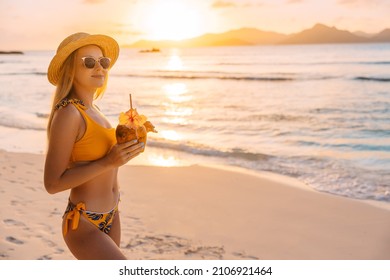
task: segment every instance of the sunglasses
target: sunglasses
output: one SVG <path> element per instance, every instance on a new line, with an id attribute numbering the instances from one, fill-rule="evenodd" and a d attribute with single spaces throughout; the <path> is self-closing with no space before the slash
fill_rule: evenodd
<path id="1" fill-rule="evenodd" d="M 82 58 L 85 67 L 89 69 L 93 69 L 95 66 L 97 61 L 100 64 L 103 69 L 107 69 L 109 68 L 111 63 L 111 59 L 107 57 L 101 57 L 96 60 L 95 58 L 91 57 L 82 57 L 81 60 Z"/>

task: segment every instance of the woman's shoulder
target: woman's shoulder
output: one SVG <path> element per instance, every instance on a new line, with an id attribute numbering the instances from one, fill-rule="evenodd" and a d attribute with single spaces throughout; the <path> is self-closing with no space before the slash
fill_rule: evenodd
<path id="1" fill-rule="evenodd" d="M 60 101 L 56 106 L 56 109 L 53 116 L 53 123 L 57 125 L 66 125 L 66 126 L 79 124 L 82 119 L 82 117 L 79 111 L 75 106 L 69 104 L 73 104 L 73 102 L 64 101 Z"/>
<path id="2" fill-rule="evenodd" d="M 73 106 L 67 106 L 57 110 L 53 113 L 53 117 L 50 126 L 50 133 L 49 137 L 51 142 L 56 143 L 62 143 L 64 139 L 71 139 L 72 143 L 74 143 L 74 141 L 77 137 L 79 131 L 82 124 L 82 118 L 80 114 L 77 109 Z"/>
<path id="3" fill-rule="evenodd" d="M 73 98 L 65 98 L 63 99 L 55 105 L 55 109 L 57 110 L 62 108 L 71 107 L 78 107 L 85 110 L 85 106 L 82 100 L 77 99 Z M 73 104 L 75 106 L 68 106 L 69 104 Z"/>

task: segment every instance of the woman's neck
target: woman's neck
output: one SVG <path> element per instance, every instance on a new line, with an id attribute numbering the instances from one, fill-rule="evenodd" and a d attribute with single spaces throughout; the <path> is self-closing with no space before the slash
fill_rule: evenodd
<path id="1" fill-rule="evenodd" d="M 69 95 L 70 98 L 73 98 L 81 100 L 87 108 L 91 108 L 93 104 L 93 99 L 95 92 L 87 91 L 85 91 L 73 90 Z"/>

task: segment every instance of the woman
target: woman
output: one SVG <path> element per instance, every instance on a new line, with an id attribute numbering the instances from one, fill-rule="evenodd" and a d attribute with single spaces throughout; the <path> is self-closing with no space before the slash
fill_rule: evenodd
<path id="1" fill-rule="evenodd" d="M 108 72 L 119 56 L 119 47 L 116 41 L 110 37 L 102 35 L 92 35 L 85 33 L 76 33 L 66 38 L 59 46 L 48 68 L 48 79 L 56 88 L 52 109 L 48 124 L 48 148 L 45 165 L 44 180 L 45 188 L 51 195 L 66 190 L 70 190 L 69 202 L 62 223 L 64 240 L 76 259 L 126 259 L 120 249 L 120 218 L 118 210 L 119 196 L 117 175 L 118 167 L 140 154 L 143 148 L 143 144 L 136 141 L 120 144 L 116 144 L 115 131 L 105 117 L 93 103 L 96 98 L 102 95 L 106 86 Z"/>

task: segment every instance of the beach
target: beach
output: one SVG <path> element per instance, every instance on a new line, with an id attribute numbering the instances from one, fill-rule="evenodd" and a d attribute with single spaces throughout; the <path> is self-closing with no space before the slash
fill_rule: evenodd
<path id="1" fill-rule="evenodd" d="M 121 188 L 120 212 L 122 225 L 121 249 L 128 258 L 136 260 L 162 259 L 184 260 L 188 259 L 207 260 L 223 259 L 246 260 L 256 259 L 295 260 L 325 259 L 338 260 L 346 259 L 357 260 L 390 260 L 390 211 L 387 203 L 381 205 L 315 191 L 296 179 L 270 173 L 253 173 L 237 170 L 231 170 L 208 166 L 196 165 L 169 167 L 126 165 L 119 170 L 119 181 Z M 34 260 L 38 259 L 69 260 L 74 259 L 63 241 L 61 231 L 61 218 L 67 202 L 68 192 L 51 195 L 46 192 L 43 185 L 44 154 L 17 153 L 0 150 L 0 188 L 1 198 L 0 211 L 1 215 L 0 230 L 0 260 Z"/>

